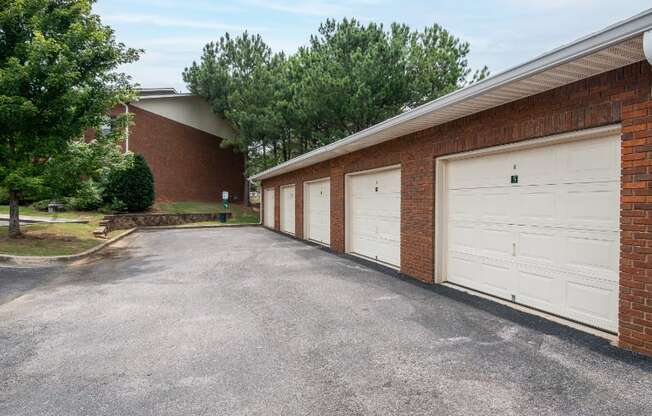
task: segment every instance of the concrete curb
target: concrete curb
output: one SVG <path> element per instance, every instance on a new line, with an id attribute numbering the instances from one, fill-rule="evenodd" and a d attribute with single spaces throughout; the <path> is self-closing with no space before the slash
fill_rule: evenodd
<path id="1" fill-rule="evenodd" d="M 262 225 L 255 223 L 250 224 L 232 224 L 210 225 L 192 225 L 186 226 L 182 225 L 174 226 L 158 226 L 138 227 L 137 230 L 140 231 L 145 231 L 172 230 L 180 230 L 203 229 L 232 228 L 249 227 L 258 227 Z"/>
<path id="2" fill-rule="evenodd" d="M 75 261 L 93 254 L 110 245 L 137 231 L 137 228 L 133 228 L 126 231 L 121 234 L 83 252 L 71 255 L 55 256 L 22 256 L 0 255 L 0 267 L 8 265 L 11 266 L 46 266 Z"/>
<path id="3" fill-rule="evenodd" d="M 58 264 L 63 264 L 79 260 L 89 256 L 118 241 L 138 231 L 151 232 L 162 230 L 178 230 L 207 229 L 228 228 L 251 227 L 257 227 L 261 224 L 253 223 L 255 224 L 234 224 L 187 226 L 164 226 L 138 227 L 132 228 L 94 247 L 83 252 L 71 255 L 57 256 L 20 256 L 4 255 L 0 254 L 0 268 L 4 267 L 19 266 L 30 266 L 35 267 L 50 266 Z"/>

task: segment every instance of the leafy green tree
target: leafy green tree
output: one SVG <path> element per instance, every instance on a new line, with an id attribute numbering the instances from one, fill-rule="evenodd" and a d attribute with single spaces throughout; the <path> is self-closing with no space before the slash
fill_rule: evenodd
<path id="1" fill-rule="evenodd" d="M 92 13 L 93 0 L 0 0 L 0 184 L 7 188 L 10 194 L 10 219 L 9 236 L 20 236 L 18 203 L 21 193 L 41 184 L 44 163 L 68 149 L 70 142 L 82 136 L 86 128 L 99 126 L 109 107 L 128 100 L 133 93 L 127 76 L 115 71 L 119 65 L 137 60 L 139 52 L 116 41 L 112 29 L 102 24 L 98 16 Z"/>
<path id="2" fill-rule="evenodd" d="M 241 36 L 233 38 L 228 33 L 218 41 L 209 43 L 204 47 L 202 59 L 199 64 L 195 62 L 183 72 L 183 77 L 192 92 L 207 98 L 215 112 L 223 114 L 237 127 L 238 135 L 232 139 L 222 141 L 222 147 L 232 146 L 243 152 L 269 141 L 274 147 L 277 138 L 281 135 L 284 125 L 282 117 L 278 110 L 278 92 L 282 90 L 278 84 L 284 79 L 282 73 L 285 63 L 285 56 L 281 54 L 273 54 L 269 46 L 265 44 L 260 35 L 252 36 L 246 32 Z"/>
<path id="3" fill-rule="evenodd" d="M 122 114 L 111 121 L 112 127 L 110 133 L 104 134 L 98 131 L 92 141 L 81 139 L 70 141 L 62 152 L 49 159 L 43 164 L 41 177 L 44 190 L 41 197 L 54 200 L 59 200 L 65 197 L 71 197 L 87 188 L 86 181 L 92 181 L 101 190 L 107 183 L 109 174 L 114 170 L 123 169 L 128 162 L 120 144 L 124 138 L 125 127 L 132 117 Z"/>
<path id="4" fill-rule="evenodd" d="M 466 59 L 470 44 L 461 41 L 436 24 L 415 32 L 406 25 L 392 24 L 388 30 L 374 22 L 364 26 L 355 19 L 339 21 L 328 20 L 321 25 L 317 35 L 311 37 L 308 45 L 299 49 L 295 55 L 274 54 L 259 35 L 254 36 L 247 34 L 232 39 L 228 34 L 217 42 L 208 44 L 199 63 L 195 62 L 183 74 L 190 91 L 207 98 L 216 112 L 223 114 L 239 128 L 238 137 L 224 143 L 248 152 L 248 173 L 255 172 L 351 134 L 485 77 L 488 73 L 486 68 L 472 72 Z"/>
<path id="5" fill-rule="evenodd" d="M 488 73 L 486 68 L 476 72 L 470 80 L 471 71 L 466 60 L 469 49 L 468 43 L 460 41 L 438 25 L 427 27 L 421 32 L 411 30 L 407 25 L 393 23 L 388 31 L 381 25 L 370 23 L 366 26 L 353 19 L 343 21 L 328 20 L 319 27 L 318 35 L 311 37 L 309 46 L 300 49 L 293 69 L 297 72 L 296 81 L 295 111 L 304 113 L 303 120 L 309 124 L 300 129 L 315 140 L 307 147 L 319 146 L 357 132 L 386 119 L 458 89 L 470 81 L 482 78 Z"/>

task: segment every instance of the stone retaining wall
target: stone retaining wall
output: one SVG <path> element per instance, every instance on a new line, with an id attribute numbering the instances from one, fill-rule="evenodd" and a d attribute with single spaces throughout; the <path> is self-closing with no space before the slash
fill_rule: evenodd
<path id="1" fill-rule="evenodd" d="M 106 233 L 110 232 L 114 230 L 127 229 L 138 227 L 161 226 L 169 226 L 200 222 L 213 221 L 218 221 L 218 213 L 177 214 L 126 214 L 106 215 L 100 223 L 105 229 Z M 231 217 L 232 213 L 227 213 L 227 219 Z"/>

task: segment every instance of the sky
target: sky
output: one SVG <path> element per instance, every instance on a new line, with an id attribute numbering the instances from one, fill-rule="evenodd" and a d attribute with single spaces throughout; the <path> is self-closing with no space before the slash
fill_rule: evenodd
<path id="1" fill-rule="evenodd" d="M 413 29 L 421 29 L 436 22 L 457 37 L 470 43 L 469 64 L 474 69 L 487 65 L 493 75 L 557 47 L 639 13 L 651 6 L 650 0 L 480 0 L 339 0 L 335 1 L 315 0 L 183 0 L 99 0 L 94 7 L 104 23 L 114 28 L 117 40 L 131 47 L 142 48 L 145 52 L 139 61 L 121 68 L 142 87 L 173 87 L 182 92 L 187 90 L 181 75 L 184 69 L 200 58 L 203 46 L 227 32 L 234 35 L 247 31 L 260 34 L 272 50 L 292 53 L 307 42 L 311 34 L 316 33 L 320 23 L 329 18 L 353 17 L 364 23 L 371 21 L 388 25 L 393 22 L 406 23 Z"/>

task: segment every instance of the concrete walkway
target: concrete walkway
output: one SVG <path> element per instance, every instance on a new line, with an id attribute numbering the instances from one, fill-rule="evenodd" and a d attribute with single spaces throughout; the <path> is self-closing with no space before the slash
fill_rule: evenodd
<path id="1" fill-rule="evenodd" d="M 133 234 L 121 242 L 122 248 L 110 247 L 97 260 L 58 269 L 0 269 L 0 415 L 24 416 L 59 415 L 504 415 L 524 416 L 591 415 L 652 415 L 652 360 L 612 347 L 604 340 L 443 286 L 430 287 L 393 276 L 258 227 L 203 230 L 174 230 Z"/>
<path id="2" fill-rule="evenodd" d="M 71 218 L 51 217 L 47 216 L 32 216 L 20 215 L 19 219 L 22 224 L 39 223 L 70 223 L 85 224 L 89 222 L 88 220 L 77 219 Z M 0 214 L 0 226 L 8 226 L 9 222 L 9 215 L 5 214 Z"/>

